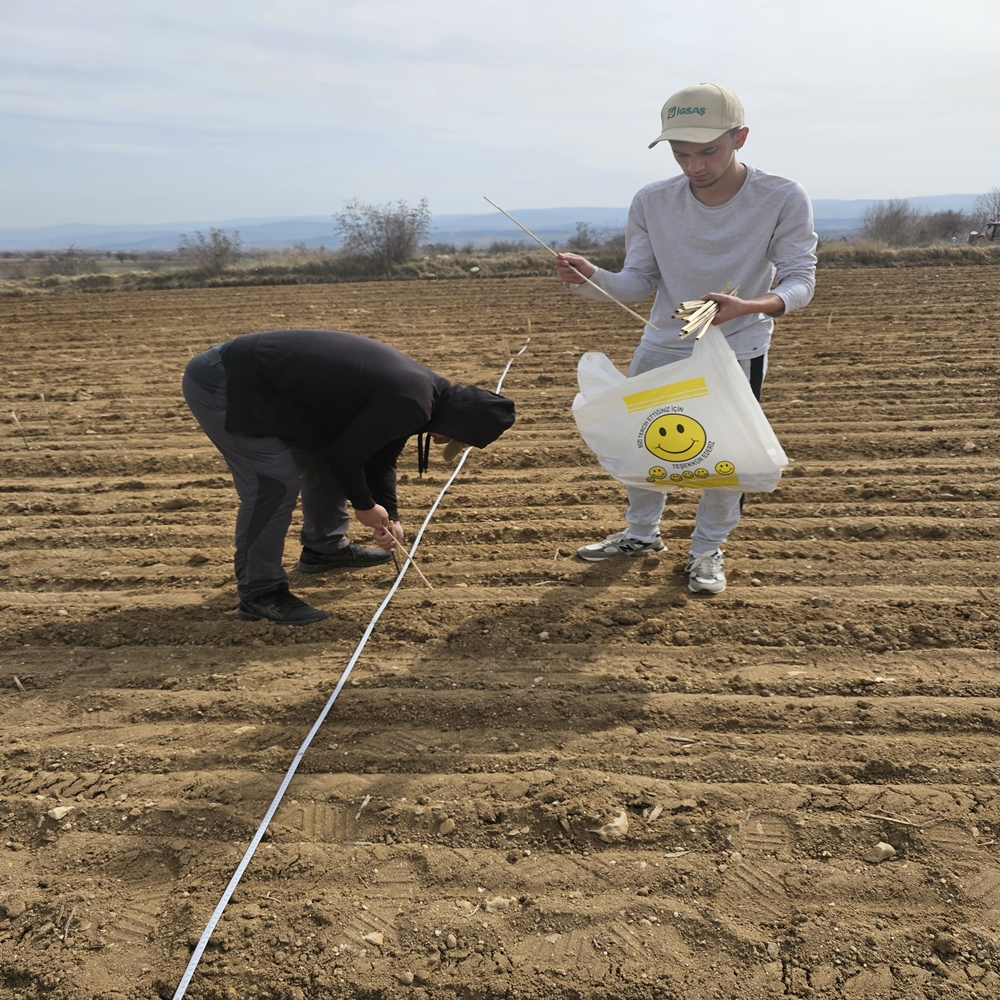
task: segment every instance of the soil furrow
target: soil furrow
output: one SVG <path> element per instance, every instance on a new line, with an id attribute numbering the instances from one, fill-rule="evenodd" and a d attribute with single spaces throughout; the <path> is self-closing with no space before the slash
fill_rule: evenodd
<path id="1" fill-rule="evenodd" d="M 190 417 L 179 394 L 180 373 L 193 352 L 246 331 L 299 326 L 344 329 L 385 339 L 448 377 L 492 386 L 511 346 L 534 338 L 505 383 L 520 416 L 512 432 L 470 460 L 427 531 L 417 558 L 435 589 L 408 576 L 318 735 L 213 938 L 188 995 L 195 1000 L 363 998 L 718 998 L 1000 996 L 1000 961 L 995 916 L 1000 903 L 1000 673 L 1000 460 L 998 456 L 997 273 L 929 269 L 822 271 L 812 307 L 778 321 L 763 404 L 792 462 L 774 494 L 752 496 L 727 552 L 728 591 L 709 600 L 688 594 L 682 570 L 697 492 L 669 493 L 663 524 L 665 555 L 583 564 L 574 548 L 621 527 L 625 496 L 580 443 L 570 414 L 579 355 L 599 349 L 624 369 L 639 334 L 620 310 L 567 296 L 555 281 L 492 279 L 11 298 L 0 303 L 6 405 L 0 432 L 0 992 L 6 1000 L 145 1000 L 170 995 L 210 912 L 393 575 L 387 568 L 291 578 L 294 592 L 334 612 L 330 621 L 296 630 L 235 621 L 231 561 L 235 497 L 224 465 Z M 446 479 L 440 466 L 419 478 L 412 446 L 399 461 L 403 521 L 412 532 Z M 296 519 L 286 547 L 286 565 L 297 559 Z M 864 860 L 881 841 L 888 861 Z"/>

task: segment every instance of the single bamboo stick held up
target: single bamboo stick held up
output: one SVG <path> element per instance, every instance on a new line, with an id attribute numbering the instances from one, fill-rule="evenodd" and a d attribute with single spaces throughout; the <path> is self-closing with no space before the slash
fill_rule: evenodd
<path id="1" fill-rule="evenodd" d="M 585 276 L 576 268 L 569 265 L 573 271 L 581 277 L 588 284 L 595 288 L 603 295 L 614 302 L 631 315 L 653 329 L 659 331 L 659 329 L 647 319 L 617 299 L 604 289 Z M 558 253 L 489 198 L 484 196 L 485 200 L 509 219 L 537 243 L 554 256 L 558 256 Z"/>

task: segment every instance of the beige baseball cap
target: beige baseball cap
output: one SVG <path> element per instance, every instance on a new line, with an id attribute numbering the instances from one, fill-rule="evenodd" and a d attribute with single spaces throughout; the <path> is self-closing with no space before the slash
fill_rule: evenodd
<path id="1" fill-rule="evenodd" d="M 658 138 L 648 145 L 650 149 L 661 141 L 670 140 L 685 142 L 708 143 L 730 130 L 744 125 L 744 109 L 736 94 L 730 89 L 714 84 L 701 84 L 685 88 L 672 95 L 663 106 L 661 113 L 662 132 Z"/>

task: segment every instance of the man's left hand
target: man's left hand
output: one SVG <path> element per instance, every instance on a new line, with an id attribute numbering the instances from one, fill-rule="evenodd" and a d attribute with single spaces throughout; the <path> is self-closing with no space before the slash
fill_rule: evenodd
<path id="1" fill-rule="evenodd" d="M 703 300 L 711 300 L 719 303 L 719 309 L 713 321 L 713 325 L 717 326 L 742 316 L 754 313 L 761 313 L 772 316 L 780 316 L 784 311 L 784 302 L 777 294 L 769 293 L 756 299 L 746 300 L 734 296 L 717 293 L 710 293 L 703 296 Z"/>

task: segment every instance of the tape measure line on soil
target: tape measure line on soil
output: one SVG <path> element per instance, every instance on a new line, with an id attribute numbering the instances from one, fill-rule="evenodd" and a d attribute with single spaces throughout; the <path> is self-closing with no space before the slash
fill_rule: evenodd
<path id="1" fill-rule="evenodd" d="M 261 822 L 240 862 L 211 915 L 193 952 L 173 996 L 173 1000 L 182 1000 L 217 924 L 250 863 L 304 756 L 329 713 L 362 653 L 380 618 L 398 589 L 409 566 L 413 563 L 412 554 L 416 552 L 425 531 L 447 491 L 458 476 L 471 450 L 470 446 L 464 450 L 454 470 L 432 504 L 419 529 L 402 568 L 383 600 L 375 611 L 334 689 L 302 743 L 285 774 Z M 514 360 L 526 351 L 530 341 L 529 337 L 522 348 L 509 359 L 498 381 L 495 391 L 499 393 Z"/>

